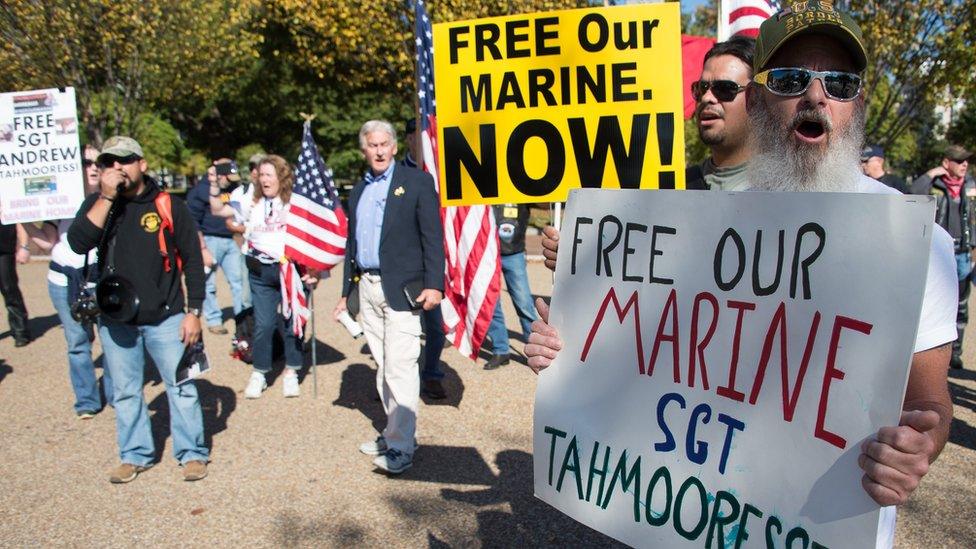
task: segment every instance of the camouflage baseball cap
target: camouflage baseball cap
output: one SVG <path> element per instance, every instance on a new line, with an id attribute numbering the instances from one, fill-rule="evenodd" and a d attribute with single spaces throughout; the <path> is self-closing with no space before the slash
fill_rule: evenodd
<path id="1" fill-rule="evenodd" d="M 793 38 L 807 34 L 819 34 L 834 37 L 849 52 L 855 64 L 855 71 L 860 72 L 867 67 L 867 59 L 862 33 L 858 25 L 848 14 L 835 10 L 832 1 L 809 1 L 788 2 L 784 8 L 762 23 L 756 42 L 756 53 L 754 59 L 754 72 L 761 72 L 779 49 Z"/>
<path id="2" fill-rule="evenodd" d="M 100 161 L 103 157 L 112 156 L 121 158 L 135 155 L 140 158 L 145 158 L 142 149 L 138 142 L 130 137 L 124 136 L 113 136 L 104 142 L 102 150 L 98 158 Z"/>

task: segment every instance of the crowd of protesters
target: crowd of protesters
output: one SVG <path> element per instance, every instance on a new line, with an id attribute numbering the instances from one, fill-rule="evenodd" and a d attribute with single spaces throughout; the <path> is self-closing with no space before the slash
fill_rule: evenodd
<path id="1" fill-rule="evenodd" d="M 177 383 L 175 371 L 185 348 L 200 339 L 202 318 L 212 334 L 226 333 L 215 295 L 214 273 L 219 265 L 231 287 L 234 315 L 254 307 L 253 368 L 244 390 L 246 399 L 260 398 L 272 369 L 275 332 L 284 340 L 283 396 L 299 397 L 298 371 L 304 366 L 303 341 L 284 325 L 279 264 L 284 256 L 285 227 L 295 175 L 286 159 L 272 154 L 250 158 L 251 185 L 245 185 L 234 160 L 216 159 L 205 182 L 188 193 L 187 201 L 160 201 L 161 190 L 148 174 L 141 146 L 129 137 L 112 137 L 100 151 L 85 150 L 86 198 L 75 219 L 4 229 L 0 236 L 0 280 L 16 346 L 28 345 L 30 333 L 13 263 L 26 261 L 27 240 L 50 252 L 49 294 L 64 328 L 76 416 L 86 420 L 107 405 L 115 407 L 121 464 L 110 473 L 111 482 L 127 483 L 152 465 L 155 453 L 142 391 L 143 349 L 152 357 L 166 386 L 176 458 L 187 481 L 205 478 L 210 450 L 205 446 L 199 400 L 194 383 Z M 919 337 L 916 341 L 901 424 L 887 428 L 861 449 L 865 490 L 881 505 L 904 504 L 947 440 L 952 407 L 946 388 L 946 367 L 962 368 L 962 341 L 976 245 L 976 219 L 972 206 L 976 185 L 968 170 L 971 152 L 956 144 L 946 148 L 941 162 L 908 185 L 885 170 L 883 147 L 864 143 L 865 104 L 860 76 L 869 62 L 857 24 L 844 14 L 785 33 L 778 17 L 764 22 L 757 41 L 740 37 L 715 45 L 707 55 L 700 78 L 692 84 L 697 130 L 711 153 L 703 163 L 687 168 L 686 181 L 690 189 L 856 192 L 886 194 L 908 192 L 936 196 L 938 230 L 933 238 Z M 376 388 L 388 420 L 382 432 L 359 447 L 381 469 L 396 475 L 412 466 L 420 391 L 443 399 L 439 358 L 444 344 L 443 321 L 438 312 L 444 289 L 444 246 L 436 189 L 430 175 L 416 168 L 416 127 L 407 122 L 408 153 L 397 163 L 398 135 L 391 123 L 373 119 L 362 126 L 358 138 L 368 169 L 352 190 L 348 205 L 349 228 L 337 318 L 355 305 L 377 368 Z M 524 242 L 528 213 L 524 205 L 506 204 L 495 208 L 504 278 L 528 343 L 524 351 L 536 372 L 550 365 L 562 346 L 558 334 L 548 323 L 548 307 L 540 299 L 534 312 L 527 280 Z M 71 313 L 80 293 L 94 287 L 91 268 L 104 280 L 115 276 L 120 292 L 138 296 L 138 309 L 104 313 L 96 320 L 106 364 L 100 392 L 92 359 L 93 323 Z M 509 363 L 508 335 L 500 300 L 489 330 L 487 370 Z M 560 233 L 547 227 L 544 242 L 546 265 L 554 269 Z M 313 288 L 320 274 L 308 269 L 301 280 Z M 884 515 L 883 535 L 893 535 L 891 515 Z M 422 354 L 421 331 L 426 330 L 427 352 Z"/>

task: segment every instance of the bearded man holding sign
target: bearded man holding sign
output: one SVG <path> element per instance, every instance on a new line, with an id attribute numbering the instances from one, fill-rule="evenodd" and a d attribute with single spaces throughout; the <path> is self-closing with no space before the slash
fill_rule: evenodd
<path id="1" fill-rule="evenodd" d="M 763 23 L 756 45 L 755 75 L 746 92 L 753 153 L 748 165 L 751 190 L 840 192 L 882 194 L 898 194 L 893 190 L 861 174 L 858 157 L 864 136 L 865 107 L 860 74 L 868 64 L 859 28 L 848 15 L 835 11 L 829 3 L 798 2 Z M 952 416 L 952 406 L 946 383 L 951 341 L 956 338 L 954 321 L 956 293 L 951 240 L 943 229 L 934 226 L 922 305 L 899 426 L 883 427 L 857 449 L 863 489 L 880 506 L 904 505 L 945 445 Z M 542 319 L 536 322 L 525 350 L 530 367 L 537 372 L 549 366 L 564 344 L 549 322 L 548 306 L 540 300 L 536 301 Z M 894 507 L 882 508 L 877 535 L 878 547 L 893 545 Z"/>

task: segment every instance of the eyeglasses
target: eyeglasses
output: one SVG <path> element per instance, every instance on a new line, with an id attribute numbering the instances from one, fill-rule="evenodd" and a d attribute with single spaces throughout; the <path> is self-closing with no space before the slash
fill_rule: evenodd
<path id="1" fill-rule="evenodd" d="M 827 96 L 832 99 L 839 101 L 851 101 L 859 95 L 861 90 L 862 80 L 858 74 L 840 71 L 817 71 L 801 68 L 775 68 L 758 73 L 753 77 L 753 81 L 763 86 L 773 94 L 788 97 L 795 97 L 804 94 L 815 79 L 820 79 Z"/>
<path id="2" fill-rule="evenodd" d="M 141 159 L 136 155 L 131 155 L 124 157 L 118 157 L 109 155 L 105 155 L 97 161 L 98 167 L 103 169 L 112 168 L 117 163 L 121 165 L 130 165 Z"/>
<path id="3" fill-rule="evenodd" d="M 95 161 L 88 159 L 83 159 L 82 162 L 82 167 L 86 169 L 90 167 L 95 164 Z"/>
<path id="4" fill-rule="evenodd" d="M 747 88 L 731 80 L 716 80 L 710 81 L 700 80 L 692 83 L 691 88 L 692 96 L 696 102 L 700 101 L 707 91 L 710 89 L 717 100 L 721 102 L 729 102 L 734 100 L 738 93 L 739 93 Z"/>

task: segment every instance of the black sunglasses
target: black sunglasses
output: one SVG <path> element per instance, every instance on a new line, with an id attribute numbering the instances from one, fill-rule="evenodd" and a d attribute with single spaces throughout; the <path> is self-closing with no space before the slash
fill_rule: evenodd
<path id="1" fill-rule="evenodd" d="M 95 164 L 95 161 L 88 159 L 83 159 L 82 162 L 83 168 L 87 169 L 89 167 Z"/>
<path id="2" fill-rule="evenodd" d="M 738 93 L 746 89 L 746 86 L 742 86 L 731 80 L 716 80 L 710 81 L 700 80 L 692 83 L 691 88 L 692 95 L 695 101 L 699 102 L 708 90 L 711 89 L 712 93 L 717 100 L 721 102 L 729 102 L 734 100 Z"/>
<path id="3" fill-rule="evenodd" d="M 851 101 L 859 95 L 861 90 L 862 80 L 860 76 L 853 73 L 841 71 L 815 71 L 803 68 L 788 67 L 770 69 L 756 74 L 752 79 L 758 84 L 762 85 L 773 94 L 788 97 L 795 97 L 804 94 L 815 79 L 820 79 L 826 94 L 829 98 L 839 101 Z"/>
<path id="4" fill-rule="evenodd" d="M 117 163 L 121 165 L 129 165 L 134 163 L 141 159 L 138 155 L 131 155 L 123 157 L 118 157 L 110 155 L 105 155 L 97 160 L 98 167 L 104 169 L 113 167 Z"/>

